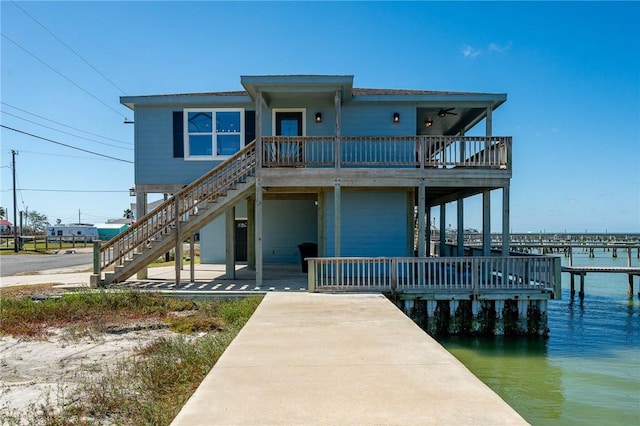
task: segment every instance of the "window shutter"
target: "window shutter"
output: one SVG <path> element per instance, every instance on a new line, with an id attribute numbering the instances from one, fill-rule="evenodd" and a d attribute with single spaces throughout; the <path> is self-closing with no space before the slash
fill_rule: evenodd
<path id="1" fill-rule="evenodd" d="M 251 142 L 256 138 L 255 125 L 255 111 L 251 111 L 245 110 L 245 118 L 244 122 L 245 128 L 245 146 Z"/>
<path id="2" fill-rule="evenodd" d="M 183 111 L 173 111 L 173 158 L 184 158 L 184 130 L 183 115 Z"/>

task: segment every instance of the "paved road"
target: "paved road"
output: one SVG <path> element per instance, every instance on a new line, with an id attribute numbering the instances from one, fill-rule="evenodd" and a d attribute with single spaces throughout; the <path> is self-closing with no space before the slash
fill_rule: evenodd
<path id="1" fill-rule="evenodd" d="M 90 268 L 92 261 L 92 253 L 85 253 L 65 254 L 63 252 L 59 254 L 27 254 L 5 255 L 0 255 L 0 276 L 4 277 L 27 272 L 33 272 L 54 269 L 80 266 L 85 265 Z"/>

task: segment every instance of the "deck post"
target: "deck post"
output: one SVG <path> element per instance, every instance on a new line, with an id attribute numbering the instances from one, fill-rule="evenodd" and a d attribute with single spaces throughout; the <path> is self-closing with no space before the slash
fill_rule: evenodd
<path id="1" fill-rule="evenodd" d="M 418 206 L 418 253 L 419 257 L 425 257 L 426 255 L 425 243 L 426 243 L 425 209 L 426 199 L 426 192 L 424 179 L 420 179 L 418 201 L 419 205 Z"/>
<path id="2" fill-rule="evenodd" d="M 336 89 L 334 97 L 335 119 L 335 145 L 334 156 L 335 168 L 339 171 L 341 167 L 341 155 L 342 151 L 341 146 L 341 91 Z"/>
<path id="3" fill-rule="evenodd" d="M 570 274 L 570 295 L 572 300 L 575 294 L 575 275 L 572 271 Z"/>
<path id="4" fill-rule="evenodd" d="M 628 296 L 629 298 L 633 298 L 634 294 L 634 289 L 633 274 L 629 273 L 628 276 Z"/>
<path id="5" fill-rule="evenodd" d="M 249 198 L 247 205 L 247 233 L 248 237 L 247 242 L 247 265 L 248 269 L 255 270 L 256 266 L 255 243 L 255 195 Z"/>
<path id="6" fill-rule="evenodd" d="M 505 300 L 495 300 L 495 312 L 496 318 L 495 322 L 494 335 L 499 336 L 504 335 L 504 310 Z"/>
<path id="7" fill-rule="evenodd" d="M 463 257 L 464 255 L 464 197 L 458 197 L 457 203 L 457 252 L 456 256 Z"/>
<path id="8" fill-rule="evenodd" d="M 255 269 L 256 285 L 258 286 L 262 285 L 263 279 L 263 200 L 263 191 L 261 177 L 256 180 L 255 218 Z"/>
<path id="9" fill-rule="evenodd" d="M 406 315 L 410 317 L 411 312 L 414 306 L 414 300 L 405 300 L 404 304 L 404 308 L 403 310 Z"/>
<path id="10" fill-rule="evenodd" d="M 326 193 L 322 188 L 317 197 L 317 224 L 318 246 L 318 257 L 324 257 L 326 254 Z"/>
<path id="11" fill-rule="evenodd" d="M 336 179 L 334 183 L 334 257 L 341 257 L 341 183 L 340 179 Z"/>
<path id="12" fill-rule="evenodd" d="M 472 333 L 476 333 L 480 331 L 482 327 L 482 325 L 480 322 L 478 318 L 478 314 L 480 313 L 481 307 L 481 301 L 477 300 L 473 300 L 471 301 L 472 307 L 472 312 L 471 331 Z"/>
<path id="13" fill-rule="evenodd" d="M 99 240 L 93 240 L 93 273 L 90 277 L 90 287 L 96 287 L 100 284 L 101 278 L 101 263 L 100 250 L 102 242 Z"/>
<path id="14" fill-rule="evenodd" d="M 225 211 L 225 249 L 226 253 L 225 274 L 226 279 L 236 279 L 235 268 L 235 207 L 231 207 Z"/>
<path id="15" fill-rule="evenodd" d="M 147 212 L 147 194 L 143 191 L 136 187 L 136 218 L 138 219 L 143 217 Z M 148 269 L 146 266 L 139 271 L 138 271 L 136 275 L 137 279 L 142 280 L 146 280 L 148 277 Z"/>
<path id="16" fill-rule="evenodd" d="M 491 221 L 491 195 L 490 191 L 483 191 L 482 197 L 482 222 L 483 244 L 483 256 L 491 256 L 491 227 L 490 229 Z"/>
<path id="17" fill-rule="evenodd" d="M 585 293 L 584 292 L 584 284 L 585 280 L 586 272 L 581 272 L 580 275 L 580 290 L 578 294 L 580 300 L 584 300 Z"/>
<path id="18" fill-rule="evenodd" d="M 262 167 L 263 159 L 262 132 L 262 108 L 263 104 L 262 91 L 258 89 L 256 92 L 255 105 L 256 112 L 255 113 L 255 124 L 256 146 L 255 148 L 256 152 L 256 175 L 259 176 Z"/>
<path id="19" fill-rule="evenodd" d="M 446 204 L 442 203 L 440 206 L 440 235 L 439 252 L 439 256 L 441 257 L 445 256 L 446 244 Z"/>
<path id="20" fill-rule="evenodd" d="M 437 306 L 437 300 L 426 300 L 427 320 L 427 326 L 429 334 L 434 335 L 437 331 L 437 322 L 435 317 L 435 313 Z"/>
<path id="21" fill-rule="evenodd" d="M 190 259 L 190 283 L 194 283 L 195 281 L 195 234 L 191 234 L 189 241 Z"/>
<path id="22" fill-rule="evenodd" d="M 180 198 L 178 194 L 174 194 L 174 209 L 175 231 L 175 254 L 174 258 L 175 270 L 175 284 L 177 288 L 180 284 L 181 277 L 182 257 L 182 249 L 181 224 L 181 220 L 182 218 L 179 213 L 180 211 Z"/>
<path id="23" fill-rule="evenodd" d="M 508 257 L 510 250 L 510 208 L 510 186 L 506 186 L 502 188 L 502 257 Z"/>
<path id="24" fill-rule="evenodd" d="M 458 334 L 460 330 L 460 320 L 456 315 L 459 305 L 459 301 L 454 299 L 449 301 L 450 316 L 449 314 L 449 334 Z"/>
<path id="25" fill-rule="evenodd" d="M 315 260 L 307 259 L 309 260 L 306 260 L 308 264 L 307 282 L 308 288 L 308 292 L 312 293 L 315 292 L 316 288 L 316 264 Z"/>
<path id="26" fill-rule="evenodd" d="M 548 320 L 547 315 L 548 301 L 543 299 L 537 301 L 537 305 L 539 313 L 538 330 L 538 334 L 542 336 L 547 335 L 547 330 Z"/>
<path id="27" fill-rule="evenodd" d="M 526 334 L 528 330 L 528 325 L 527 321 L 528 311 L 529 300 L 525 299 L 517 299 L 518 311 L 518 317 L 520 325 L 519 330 Z"/>

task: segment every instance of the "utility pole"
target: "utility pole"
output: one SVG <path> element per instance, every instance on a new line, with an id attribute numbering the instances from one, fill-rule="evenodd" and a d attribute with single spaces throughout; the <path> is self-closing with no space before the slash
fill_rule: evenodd
<path id="1" fill-rule="evenodd" d="M 13 188 L 13 209 L 14 225 L 13 229 L 14 233 L 14 252 L 18 253 L 19 249 L 19 242 L 17 228 L 18 219 L 17 218 L 17 206 L 16 183 L 16 169 L 15 156 L 19 153 L 13 149 L 11 150 L 12 158 L 12 166 Z"/>
<path id="2" fill-rule="evenodd" d="M 78 224 L 79 224 L 83 223 L 81 221 L 81 212 L 79 208 L 78 211 Z"/>

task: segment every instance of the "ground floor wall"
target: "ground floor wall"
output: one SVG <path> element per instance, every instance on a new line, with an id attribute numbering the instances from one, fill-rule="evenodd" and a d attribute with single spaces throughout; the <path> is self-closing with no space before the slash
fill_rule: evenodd
<path id="1" fill-rule="evenodd" d="M 413 256 L 412 242 L 409 241 L 409 234 L 413 232 L 412 222 L 413 200 L 413 193 L 404 190 L 384 191 L 342 190 L 340 195 L 341 235 L 341 245 L 340 256 L 347 257 L 353 256 L 358 257 L 398 257 Z M 326 200 L 324 204 L 325 216 L 325 232 L 326 238 L 325 257 L 335 257 L 335 226 L 334 191 L 326 191 Z"/>
<path id="2" fill-rule="evenodd" d="M 265 200 L 263 204 L 263 218 L 264 222 L 263 243 L 263 263 L 295 263 L 300 261 L 298 245 L 308 242 L 317 244 L 317 203 L 313 200 Z M 226 263 L 226 250 L 225 246 L 226 236 L 226 217 L 222 215 L 200 230 L 200 254 L 202 263 Z M 236 205 L 235 220 L 248 220 L 247 201 Z M 247 234 L 247 238 L 253 238 L 253 235 Z"/>

